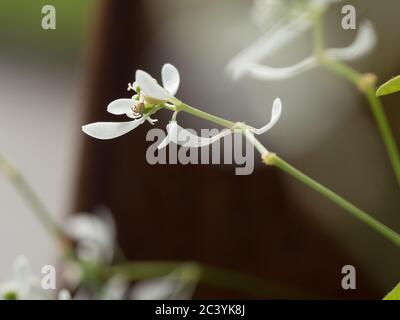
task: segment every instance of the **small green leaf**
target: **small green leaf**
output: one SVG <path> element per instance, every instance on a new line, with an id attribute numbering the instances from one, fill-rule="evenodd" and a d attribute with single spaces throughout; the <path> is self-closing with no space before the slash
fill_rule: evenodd
<path id="1" fill-rule="evenodd" d="M 394 289 L 385 296 L 383 300 L 400 300 L 400 282 Z"/>
<path id="2" fill-rule="evenodd" d="M 381 86 L 378 89 L 376 93 L 377 96 L 382 96 L 394 93 L 400 91 L 400 76 L 398 76 L 394 78 L 385 83 Z"/>

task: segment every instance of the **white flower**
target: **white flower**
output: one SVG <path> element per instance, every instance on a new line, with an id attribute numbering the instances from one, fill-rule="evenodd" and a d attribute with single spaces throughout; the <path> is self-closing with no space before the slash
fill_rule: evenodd
<path id="1" fill-rule="evenodd" d="M 200 270 L 195 264 L 186 264 L 167 275 L 163 277 L 156 278 L 140 281 L 135 284 L 131 290 L 130 299 L 135 300 L 187 300 L 192 297 L 200 277 Z"/>
<path id="2" fill-rule="evenodd" d="M 76 251 L 79 258 L 88 261 L 92 261 L 104 263 L 110 263 L 113 258 L 116 241 L 116 227 L 110 211 L 104 209 L 94 214 L 75 214 L 69 217 L 64 224 L 63 229 L 66 235 L 77 242 L 77 247 Z"/>
<path id="3" fill-rule="evenodd" d="M 174 95 L 176 94 L 180 83 L 180 78 L 178 70 L 172 64 L 165 64 L 162 68 L 162 80 L 163 86 L 160 86 L 154 78 L 144 71 L 140 70 L 136 70 L 135 81 L 133 84 L 128 84 L 128 90 L 134 90 L 138 93 L 130 99 L 118 99 L 110 103 L 107 108 L 107 112 L 117 115 L 125 115 L 135 120 L 124 122 L 99 122 L 85 125 L 81 128 L 85 133 L 95 138 L 102 139 L 112 139 L 120 136 L 136 128 L 147 120 L 149 123 L 153 124 L 157 121 L 149 117 L 160 109 L 156 105 L 175 103 Z"/>
<path id="4" fill-rule="evenodd" d="M 236 131 L 241 131 L 246 130 L 252 133 L 259 135 L 264 133 L 271 129 L 276 123 L 279 119 L 281 115 L 282 111 L 282 105 L 281 101 L 278 97 L 273 104 L 270 121 L 265 125 L 258 129 L 248 126 L 242 123 L 236 123 L 232 128 L 223 130 L 218 134 L 208 138 L 199 136 L 183 128 L 174 120 L 170 122 L 167 126 L 167 131 L 168 133 L 165 139 L 159 144 L 158 149 L 162 149 L 170 143 L 173 142 L 178 145 L 186 147 L 203 147 L 209 145 L 230 134 Z"/>
<path id="5" fill-rule="evenodd" d="M 70 300 L 72 299 L 71 294 L 68 290 L 64 289 L 63 289 L 59 292 L 58 296 L 58 300 Z"/>
<path id="6" fill-rule="evenodd" d="M 228 64 L 226 69 L 233 79 L 237 80 L 246 75 L 263 80 L 281 80 L 289 78 L 318 66 L 318 59 L 314 56 L 309 57 L 294 65 L 287 67 L 277 68 L 266 65 L 260 62 L 287 44 L 301 33 L 309 29 L 312 24 L 309 14 L 307 12 L 297 15 L 297 17 L 287 22 L 283 21 L 276 23 L 274 27 L 268 31 L 259 39 L 253 44 L 234 57 Z M 370 52 L 375 46 L 377 39 L 374 28 L 371 22 L 368 21 L 361 24 L 356 38 L 350 46 L 343 48 L 327 49 L 325 53 L 327 57 L 333 60 L 351 61 L 362 57 Z M 310 2 L 311 8 L 318 6 L 324 6 L 337 1 L 325 1 L 322 0 Z"/>
<path id="7" fill-rule="evenodd" d="M 128 291 L 129 286 L 129 282 L 125 279 L 122 277 L 118 276 L 114 276 L 107 281 L 102 288 L 100 294 L 98 298 L 100 300 L 120 300 L 124 299 Z"/>
<path id="8" fill-rule="evenodd" d="M 40 279 L 34 275 L 31 269 L 29 262 L 26 257 L 20 256 L 13 262 L 13 279 L 10 281 L 0 285 L 0 300 L 5 299 L 30 300 L 48 299 L 49 298 L 45 290 L 41 286 Z"/>

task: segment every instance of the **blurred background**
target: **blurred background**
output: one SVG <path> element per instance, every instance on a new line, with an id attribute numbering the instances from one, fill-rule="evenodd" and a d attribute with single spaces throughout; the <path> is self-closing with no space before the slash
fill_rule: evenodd
<path id="1" fill-rule="evenodd" d="M 22 171 L 59 221 L 76 212 L 91 211 L 100 204 L 112 209 L 117 225 L 119 243 L 126 257 L 133 260 L 184 260 L 201 262 L 260 277 L 274 288 L 293 286 L 297 290 L 273 291 L 266 297 L 253 296 L 201 285 L 195 296 L 199 298 L 294 298 L 300 297 L 355 298 L 380 298 L 400 280 L 400 253 L 396 247 L 342 210 L 291 178 L 258 162 L 251 176 L 235 176 L 231 165 L 177 165 L 151 166 L 146 161 L 146 124 L 119 139 L 107 141 L 94 140 L 81 132 L 81 124 L 117 119 L 105 112 L 107 104 L 117 98 L 131 96 L 126 91 L 127 83 L 133 81 L 135 69 L 142 68 L 159 79 L 162 64 L 170 62 L 179 68 L 182 83 L 178 93 L 180 99 L 217 115 L 257 126 L 264 125 L 274 98 L 281 97 L 284 110 L 282 119 L 261 141 L 283 158 L 395 229 L 400 230 L 400 205 L 397 186 L 384 148 L 366 102 L 352 85 L 320 68 L 283 82 L 266 82 L 245 78 L 239 82 L 232 82 L 225 73 L 226 62 L 263 34 L 248 17 L 253 1 L 233 0 L 171 0 L 101 1 L 87 0 L 54 1 L 2 0 L 0 4 L 0 152 Z M 42 265 L 57 262 L 57 249 L 5 178 L 0 179 L 0 281 L 10 275 L 12 262 L 18 254 L 26 254 L 37 272 Z M 371 19 L 377 30 L 379 42 L 373 53 L 352 65 L 361 71 L 377 73 L 380 83 L 400 73 L 400 45 L 396 42 L 400 4 L 395 0 L 385 0 L 384 4 L 371 0 L 351 1 L 357 10 L 357 22 Z M 305 34 L 267 61 L 277 67 L 292 64 L 311 54 L 311 34 Z M 356 32 L 341 29 L 341 5 L 331 7 L 326 25 L 328 46 L 345 47 L 353 41 Z M 400 131 L 399 95 L 384 98 L 385 109 L 396 137 Z M 341 289 L 342 265 L 355 265 L 357 272 L 357 291 Z M 57 17 L 56 30 L 43 30 L 41 8 L 47 4 L 55 5 Z M 184 114 L 180 121 L 187 127 L 197 129 L 211 126 Z M 168 122 L 170 113 L 158 113 L 162 129 Z"/>

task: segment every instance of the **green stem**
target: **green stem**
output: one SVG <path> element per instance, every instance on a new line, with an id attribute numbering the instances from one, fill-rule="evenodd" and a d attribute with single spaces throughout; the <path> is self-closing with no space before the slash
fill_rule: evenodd
<path id="1" fill-rule="evenodd" d="M 317 297 L 321 298 L 321 294 L 315 293 L 305 292 L 301 289 L 296 287 L 290 287 L 266 281 L 257 277 L 242 274 L 238 272 L 196 263 L 191 263 L 176 261 L 136 261 L 120 264 L 109 268 L 109 276 L 116 275 L 122 275 L 129 280 L 133 281 L 164 276 L 178 269 L 185 265 L 190 265 L 195 266 L 194 270 L 199 273 L 199 281 L 206 284 L 225 288 L 254 295 L 260 297 L 278 297 L 285 298 L 293 296 L 304 298 Z"/>
<path id="2" fill-rule="evenodd" d="M 380 132 L 380 134 L 384 143 L 393 168 L 395 173 L 398 184 L 400 185 L 400 154 L 388 121 L 383 109 L 383 106 L 380 99 L 375 95 L 376 89 L 375 84 L 376 80 L 376 76 L 372 74 L 363 74 L 344 64 L 338 61 L 334 61 L 325 56 L 324 51 L 324 35 L 323 18 L 324 12 L 315 12 L 314 25 L 314 45 L 315 55 L 321 65 L 332 71 L 342 77 L 348 80 L 363 92 L 369 103 L 372 112 Z"/>
<path id="3" fill-rule="evenodd" d="M 13 185 L 17 191 L 26 202 L 47 231 L 51 235 L 58 240 L 63 239 L 61 230 L 58 226 L 45 206 L 36 194 L 30 185 L 19 171 L 10 164 L 6 159 L 6 158 L 0 155 L 0 169 Z"/>
<path id="4" fill-rule="evenodd" d="M 361 81 L 363 77 L 363 75 L 357 71 L 346 65 L 338 61 L 330 60 L 330 59 L 326 57 L 320 61 L 321 65 L 332 71 L 342 77 L 343 77 L 354 84 L 355 86 L 359 87 Z"/>
<path id="5" fill-rule="evenodd" d="M 323 16 L 325 10 L 319 10 L 313 13 L 314 21 L 314 45 L 315 43 L 314 50 L 315 57 L 322 58 L 324 54 L 325 42 L 324 37 Z"/>
<path id="6" fill-rule="evenodd" d="M 249 131 L 248 127 L 244 126 L 241 131 L 260 153 L 264 162 L 269 165 L 274 165 L 283 171 L 289 174 L 326 197 L 372 228 L 376 231 L 381 234 L 400 247 L 400 235 L 348 201 L 314 180 L 304 174 L 280 158 L 275 154 L 270 152 L 255 138 L 253 133 Z M 176 108 L 180 111 L 186 111 L 190 110 L 191 114 L 198 116 L 202 118 L 228 127 L 233 127 L 234 123 L 212 115 L 192 107 L 185 104 L 182 104 Z M 354 78 L 358 77 L 358 73 L 350 69 L 346 66 L 332 62 L 333 65 L 338 67 L 339 72 L 345 74 L 350 78 Z"/>
<path id="7" fill-rule="evenodd" d="M 177 112 L 178 111 L 183 111 L 198 117 L 209 121 L 215 123 L 224 127 L 230 128 L 236 124 L 233 122 L 208 113 L 196 108 L 183 103 L 181 103 L 176 105 Z"/>
<path id="8" fill-rule="evenodd" d="M 309 177 L 276 155 L 276 154 L 271 153 L 263 159 L 266 164 L 273 165 L 292 176 L 303 183 L 326 197 L 344 209 L 358 219 L 365 223 L 373 229 L 400 247 L 400 235 L 365 212 L 332 191 Z"/>
<path id="9" fill-rule="evenodd" d="M 400 185 L 400 154 L 389 124 L 386 116 L 384 112 L 381 100 L 377 97 L 375 93 L 376 91 L 375 87 L 369 87 L 366 92 L 366 95 L 370 105 L 373 114 L 378 126 L 381 135 L 384 142 L 393 168 L 395 172 L 398 184 Z"/>
<path id="10" fill-rule="evenodd" d="M 322 65 L 350 81 L 361 90 L 362 90 L 368 102 L 384 143 L 396 176 L 397 181 L 400 185 L 400 154 L 387 118 L 384 112 L 382 103 L 379 97 L 375 96 L 376 88 L 374 82 L 373 75 L 368 74 L 364 75 L 344 64 L 339 62 L 326 59 L 321 60 Z"/>

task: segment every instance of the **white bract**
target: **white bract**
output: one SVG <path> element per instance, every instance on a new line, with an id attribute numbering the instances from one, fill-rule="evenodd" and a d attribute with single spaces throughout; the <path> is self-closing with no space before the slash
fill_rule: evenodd
<path id="1" fill-rule="evenodd" d="M 93 261 L 103 263 L 110 263 L 113 258 L 116 241 L 116 227 L 110 211 L 104 210 L 95 214 L 75 214 L 69 217 L 65 223 L 63 229 L 67 236 L 77 242 L 77 246 L 76 251 L 79 258 L 88 261 Z"/>
<path id="2" fill-rule="evenodd" d="M 71 294 L 68 290 L 64 289 L 62 289 L 58 294 L 58 300 L 71 300 L 72 298 Z"/>
<path id="3" fill-rule="evenodd" d="M 195 147 L 197 148 L 207 146 L 234 132 L 239 132 L 248 131 L 254 134 L 260 135 L 271 129 L 277 122 L 280 118 L 282 111 L 282 105 L 281 101 L 278 97 L 273 104 L 270 121 L 265 125 L 258 129 L 247 125 L 243 123 L 237 123 L 231 128 L 222 130 L 221 132 L 211 137 L 201 137 L 183 128 L 173 119 L 167 126 L 167 131 L 168 133 L 164 140 L 159 144 L 158 149 L 162 149 L 172 142 L 185 147 Z"/>
<path id="4" fill-rule="evenodd" d="M 130 294 L 130 300 L 187 300 L 192 297 L 200 277 L 200 271 L 196 265 L 188 264 L 177 269 L 165 276 L 157 278 L 149 279 L 137 282 L 133 287 Z"/>
<path id="5" fill-rule="evenodd" d="M 136 128 L 147 120 L 151 124 L 157 121 L 150 116 L 159 110 L 159 105 L 167 104 L 168 105 L 173 104 L 176 100 L 174 96 L 179 88 L 180 78 L 178 70 L 172 64 L 165 64 L 162 68 L 162 80 L 163 86 L 160 86 L 155 79 L 150 76 L 147 72 L 140 70 L 136 70 L 135 81 L 133 84 L 128 84 L 128 90 L 134 90 L 138 93 L 130 99 L 118 99 L 110 103 L 107 108 L 107 112 L 117 115 L 125 115 L 135 120 L 123 122 L 98 122 L 82 126 L 82 129 L 85 133 L 95 138 L 102 139 L 112 139 L 123 135 Z"/>
<path id="6" fill-rule="evenodd" d="M 307 11 L 297 14 L 294 19 L 287 21 L 279 21 L 259 39 L 254 43 L 233 58 L 228 64 L 226 69 L 233 79 L 237 80 L 247 75 L 260 80 L 281 80 L 289 78 L 318 66 L 318 58 L 314 56 L 309 57 L 289 67 L 277 68 L 263 64 L 262 61 L 280 49 L 302 33 L 310 28 L 312 23 L 310 12 Z M 356 38 L 350 46 L 342 48 L 332 48 L 325 51 L 326 57 L 332 60 L 351 61 L 362 57 L 370 52 L 375 46 L 377 39 L 374 28 L 371 22 L 367 21 L 360 25 L 358 33 Z M 328 5 L 337 0 L 308 1 L 308 10 L 318 10 L 319 7 Z"/>
<path id="7" fill-rule="evenodd" d="M 13 278 L 11 281 L 4 283 L 0 285 L 0 300 L 5 299 L 30 300 L 35 300 L 48 299 L 49 297 L 41 286 L 40 279 L 34 275 L 31 269 L 29 262 L 27 258 L 23 256 L 19 256 L 14 262 L 12 267 L 13 273 Z"/>
<path id="8" fill-rule="evenodd" d="M 129 282 L 124 278 L 120 276 L 113 276 L 104 284 L 98 297 L 99 300 L 123 300 L 127 294 L 128 292 L 129 286 Z"/>

